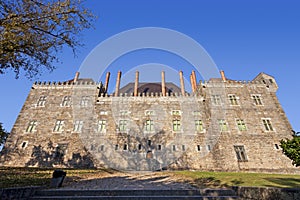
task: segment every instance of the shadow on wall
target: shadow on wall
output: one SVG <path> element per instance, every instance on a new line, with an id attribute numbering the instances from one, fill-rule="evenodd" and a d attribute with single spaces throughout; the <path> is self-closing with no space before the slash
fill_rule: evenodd
<path id="1" fill-rule="evenodd" d="M 65 152 L 67 148 L 67 145 L 59 145 L 55 147 L 54 147 L 52 142 L 50 140 L 48 144 L 46 151 L 41 145 L 37 146 L 34 146 L 33 151 L 32 149 L 31 159 L 24 165 L 27 167 L 31 166 L 44 167 L 49 167 L 60 166 L 74 168 L 95 168 L 94 162 L 90 153 L 85 150 L 86 154 L 84 155 L 79 154 L 81 153 L 74 153 L 72 154 L 72 158 L 66 161 L 65 156 Z"/>

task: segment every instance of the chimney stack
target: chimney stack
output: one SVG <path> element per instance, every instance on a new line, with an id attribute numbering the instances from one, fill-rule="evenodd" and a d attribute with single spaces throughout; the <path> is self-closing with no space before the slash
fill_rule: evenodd
<path id="1" fill-rule="evenodd" d="M 108 89 L 108 87 L 110 76 L 110 72 L 107 72 L 106 76 L 105 87 L 104 89 L 106 90 L 103 92 L 107 93 Z"/>
<path id="2" fill-rule="evenodd" d="M 179 72 L 180 78 L 181 92 L 184 97 L 185 94 L 185 89 L 183 76 L 183 72 L 181 71 Z"/>
<path id="3" fill-rule="evenodd" d="M 192 92 L 195 93 L 194 82 L 192 73 L 190 76 L 190 80 L 192 89 Z"/>
<path id="4" fill-rule="evenodd" d="M 221 70 L 220 73 L 223 81 L 226 82 L 226 79 L 225 74 L 223 70 Z"/>
<path id="5" fill-rule="evenodd" d="M 79 75 L 81 73 L 77 72 L 76 73 L 73 81 L 76 82 L 78 81 Z"/>
<path id="6" fill-rule="evenodd" d="M 119 96 L 120 81 L 121 79 L 121 71 L 118 71 L 117 79 L 116 82 L 115 97 Z"/>
<path id="7" fill-rule="evenodd" d="M 193 83 L 192 83 L 195 91 L 196 93 L 197 85 L 197 81 L 195 72 L 193 69 L 192 73 Z"/>
<path id="8" fill-rule="evenodd" d="M 139 73 L 140 72 L 136 71 L 135 81 L 134 90 L 134 96 L 138 96 L 138 91 L 139 77 Z"/>
<path id="9" fill-rule="evenodd" d="M 162 84 L 161 82 L 162 90 L 162 95 L 165 96 L 166 96 L 166 92 L 165 81 L 165 72 L 163 71 L 161 72 Z"/>

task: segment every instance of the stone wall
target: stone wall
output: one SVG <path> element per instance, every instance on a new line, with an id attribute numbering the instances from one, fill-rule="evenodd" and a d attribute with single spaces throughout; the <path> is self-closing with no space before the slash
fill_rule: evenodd
<path id="1" fill-rule="evenodd" d="M 93 82 L 79 81 L 75 83 L 37 83 L 33 85 L 2 152 L 1 161 L 2 165 L 9 166 L 69 167 L 95 167 L 104 166 L 128 170 L 155 170 L 166 166 L 179 169 L 191 169 L 221 171 L 263 171 L 285 173 L 297 170 L 292 165 L 290 160 L 282 154 L 279 144 L 280 140 L 290 136 L 292 128 L 276 96 L 277 86 L 276 82 L 272 77 L 265 75 L 260 75 L 252 82 L 229 81 L 225 82 L 219 79 L 213 79 L 208 82 L 199 83 L 196 94 L 179 95 L 174 93 L 165 97 L 158 93 L 144 94 L 135 97 L 131 94 L 121 94 L 117 97 L 99 93 L 102 89 L 100 85 Z M 236 151 L 236 146 L 243 148 L 244 159 L 239 160 Z M 245 130 L 238 130 L 237 119 L 242 119 L 246 126 Z M 269 119 L 273 130 L 266 130 L 262 119 Z M 34 130 L 28 132 L 28 126 L 31 121 L 36 121 L 36 126 Z M 201 120 L 203 126 L 201 130 L 196 130 L 195 120 Z M 223 120 L 229 130 L 220 130 L 219 120 Z M 55 130 L 55 124 L 63 120 L 63 128 L 59 131 Z M 229 95 L 235 95 L 237 105 L 231 105 Z M 256 105 L 252 95 L 259 96 L 262 105 Z M 40 105 L 39 100 L 42 96 L 46 97 L 45 105 Z M 70 97 L 72 104 L 65 104 L 64 97 Z M 105 126 L 102 131 L 99 127 L 100 122 Z M 151 130 L 147 130 L 147 123 L 151 123 Z M 215 95 L 220 99 L 216 103 Z M 77 126 L 82 130 L 75 130 Z"/>

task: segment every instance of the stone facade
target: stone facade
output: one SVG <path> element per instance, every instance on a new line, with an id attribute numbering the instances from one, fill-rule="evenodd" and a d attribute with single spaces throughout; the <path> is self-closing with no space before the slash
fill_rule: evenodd
<path id="1" fill-rule="evenodd" d="M 223 74 L 223 79 L 215 78 L 205 82 L 199 82 L 194 88 L 192 93 L 169 92 L 165 94 L 161 92 L 143 93 L 139 90 L 137 95 L 124 93 L 107 95 L 105 86 L 88 79 L 81 79 L 59 83 L 34 83 L 2 152 L 1 165 L 6 166 L 65 167 L 86 168 L 103 166 L 127 170 L 157 170 L 163 168 L 207 170 L 220 171 L 261 171 L 287 173 L 297 171 L 288 158 L 283 155 L 279 145 L 281 139 L 290 137 L 292 128 L 277 98 L 276 93 L 278 87 L 274 78 L 261 72 L 253 81 L 241 81 L 227 80 Z M 118 91 L 134 91 L 129 88 L 122 88 Z M 173 91 L 184 91 L 176 87 Z M 156 82 L 154 92 L 158 87 Z M 141 84 L 144 89 L 146 84 Z"/>

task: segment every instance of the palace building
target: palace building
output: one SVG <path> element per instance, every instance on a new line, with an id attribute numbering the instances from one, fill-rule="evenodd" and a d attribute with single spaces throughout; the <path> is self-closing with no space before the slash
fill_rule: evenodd
<path id="1" fill-rule="evenodd" d="M 182 71 L 179 72 L 180 87 L 170 82 L 165 82 L 165 72 L 161 73 L 161 83 L 139 82 L 138 70 L 134 81 L 120 88 L 121 72 L 118 72 L 114 93 L 108 94 L 108 85 L 111 74 L 107 72 L 105 84 L 95 82 L 91 79 L 81 79 L 78 72 L 73 80 L 61 82 L 37 82 L 33 84 L 28 96 L 20 112 L 2 152 L 0 160 L 2 166 L 61 167 L 79 168 L 108 167 L 124 170 L 134 170 L 191 169 L 208 171 L 251 171 L 288 173 L 297 171 L 290 161 L 282 152 L 279 140 L 291 137 L 292 128 L 276 95 L 278 88 L 276 81 L 272 76 L 261 73 L 251 81 L 239 81 L 227 79 L 221 70 L 221 78 L 212 78 L 207 81 L 197 81 L 194 70 L 190 76 L 191 92 L 185 91 L 185 85 Z"/>

